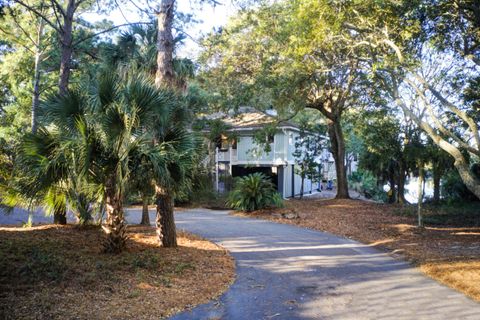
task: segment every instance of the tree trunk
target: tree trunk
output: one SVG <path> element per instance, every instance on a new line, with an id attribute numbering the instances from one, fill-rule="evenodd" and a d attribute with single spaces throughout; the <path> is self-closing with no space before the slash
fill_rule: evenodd
<path id="1" fill-rule="evenodd" d="M 110 253 L 119 253 L 125 248 L 127 239 L 126 230 L 126 225 L 124 220 L 124 216 L 121 195 L 116 192 L 115 183 L 113 182 L 107 184 L 106 190 L 105 203 L 107 216 L 105 225 L 102 226 L 107 236 L 104 243 L 104 251 Z"/>
<path id="2" fill-rule="evenodd" d="M 54 224 L 65 225 L 67 224 L 66 211 L 66 207 L 64 206 L 59 206 L 59 208 L 55 209 L 54 214 Z"/>
<path id="3" fill-rule="evenodd" d="M 64 94 L 67 92 L 70 75 L 71 61 L 73 51 L 72 42 L 72 38 L 73 22 L 75 10 L 76 2 L 75 0 L 68 0 L 67 8 L 66 9 L 62 29 L 61 27 L 60 41 L 61 57 L 60 64 L 59 87 L 59 93 Z"/>
<path id="4" fill-rule="evenodd" d="M 142 218 L 140 224 L 143 225 L 150 225 L 149 213 L 148 206 L 148 196 L 144 195 L 142 195 Z"/>
<path id="5" fill-rule="evenodd" d="M 398 180 L 397 199 L 397 203 L 404 204 L 408 204 L 408 202 L 405 198 L 405 191 L 406 173 L 405 162 L 401 159 L 399 166 Z"/>
<path id="6" fill-rule="evenodd" d="M 157 68 L 155 82 L 158 88 L 163 85 L 174 87 L 175 76 L 173 66 L 173 53 L 174 47 L 172 30 L 175 6 L 175 0 L 162 0 L 160 7 L 160 10 L 157 15 L 158 22 L 157 47 Z"/>
<path id="7" fill-rule="evenodd" d="M 388 197 L 388 203 L 395 203 L 396 199 L 395 198 L 396 192 L 394 175 L 392 174 L 389 179 L 389 182 L 390 190 L 387 195 Z"/>
<path id="8" fill-rule="evenodd" d="M 424 166 L 422 162 L 419 166 L 418 188 L 417 194 L 418 194 L 417 214 L 418 220 L 418 227 L 423 227 L 423 217 L 422 213 L 423 193 L 424 173 Z"/>
<path id="9" fill-rule="evenodd" d="M 455 158 L 454 166 L 458 171 L 462 180 L 468 189 L 479 199 L 480 199 L 480 179 L 478 179 L 470 169 L 469 166 L 463 156 L 461 157 Z"/>
<path id="10" fill-rule="evenodd" d="M 346 169 L 345 162 L 345 142 L 339 118 L 337 121 L 328 120 L 328 131 L 331 144 L 331 149 L 335 162 L 336 173 L 337 181 L 337 192 L 336 199 L 349 199 L 348 185 Z"/>
<path id="11" fill-rule="evenodd" d="M 41 42 L 43 34 L 44 24 L 44 20 L 41 18 L 39 18 L 35 48 L 34 76 L 33 81 L 33 95 L 32 99 L 31 120 L 31 131 L 35 134 L 37 130 L 37 112 L 39 104 L 40 96 L 40 65 L 42 57 L 42 53 Z"/>
<path id="12" fill-rule="evenodd" d="M 156 186 L 156 221 L 157 233 L 160 241 L 164 247 L 177 247 L 176 232 L 176 228 L 174 220 L 174 210 L 173 197 L 167 189 L 160 187 Z"/>
<path id="13" fill-rule="evenodd" d="M 440 186 L 441 178 L 443 174 L 439 168 L 435 168 L 434 166 L 433 171 L 433 199 L 434 203 L 439 203 L 440 199 Z"/>
<path id="14" fill-rule="evenodd" d="M 300 199 L 303 199 L 304 189 L 304 182 L 305 178 L 303 177 L 301 177 L 301 181 L 300 194 Z"/>
<path id="15" fill-rule="evenodd" d="M 208 172 L 211 179 L 211 184 L 213 188 L 215 191 L 219 191 L 216 189 L 216 178 L 217 180 L 216 173 L 216 145 L 213 141 L 208 141 L 208 147 L 207 145 L 208 155 L 208 165 L 207 163 L 208 168 Z"/>
<path id="16" fill-rule="evenodd" d="M 175 76 L 173 66 L 173 55 L 174 45 L 172 31 L 174 16 L 175 4 L 175 0 L 161 0 L 160 10 L 157 15 L 158 22 L 157 45 L 157 68 L 155 82 L 157 87 L 165 86 L 175 88 Z M 161 242 L 164 247 L 177 247 L 175 224 L 173 210 L 173 198 L 168 188 L 156 185 L 156 219 L 157 233 Z"/>

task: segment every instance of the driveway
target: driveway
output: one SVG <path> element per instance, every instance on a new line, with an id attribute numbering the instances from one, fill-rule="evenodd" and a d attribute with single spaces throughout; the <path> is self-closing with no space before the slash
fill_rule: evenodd
<path id="1" fill-rule="evenodd" d="M 480 305 L 467 297 L 424 276 L 421 272 L 402 261 L 394 259 L 387 254 L 360 243 L 326 233 L 254 219 L 231 216 L 225 211 L 215 211 L 203 209 L 195 209 L 176 213 L 177 228 L 198 234 L 215 242 L 229 250 L 236 260 L 237 279 L 230 289 L 217 300 L 174 316 L 169 320 L 204 320 L 223 319 L 227 320 L 294 319 L 389 319 L 393 320 L 406 319 L 480 319 Z M 18 224 L 27 219 L 27 213 L 17 209 L 12 215 L 0 217 L 0 223 Z M 126 209 L 128 223 L 139 223 L 141 215 L 140 209 Z M 51 217 L 45 218 L 37 213 L 33 216 L 35 222 L 51 222 Z M 150 211 L 151 221 L 154 222 L 154 212 Z"/>
<path id="2" fill-rule="evenodd" d="M 177 227 L 200 235 L 226 247 L 236 259 L 237 279 L 230 289 L 217 300 L 175 316 L 170 320 L 197 319 L 238 319 L 245 320 L 268 319 L 396 319 L 480 319 L 480 305 L 463 295 L 434 281 L 406 263 L 358 242 L 321 232 L 259 220 L 230 216 L 227 212 L 196 209 L 176 214 Z"/>

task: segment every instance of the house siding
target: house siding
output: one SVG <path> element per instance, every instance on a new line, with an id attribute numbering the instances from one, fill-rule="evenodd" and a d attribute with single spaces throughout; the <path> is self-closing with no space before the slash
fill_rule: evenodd
<path id="1" fill-rule="evenodd" d="M 289 163 L 294 163 L 295 161 L 293 154 L 295 151 L 295 140 L 299 135 L 298 133 L 291 131 L 287 131 L 287 135 L 286 138 L 288 146 L 287 151 L 288 149 L 288 157 L 287 159 Z"/>
<path id="2" fill-rule="evenodd" d="M 239 162 L 251 162 L 253 163 L 258 162 L 262 162 L 273 161 L 273 153 L 274 143 L 270 144 L 270 149 L 273 150 L 269 152 L 265 152 L 262 147 L 257 145 L 254 141 L 252 136 L 240 136 L 237 142 L 237 158 Z"/>
<path id="3" fill-rule="evenodd" d="M 265 167 L 272 168 L 276 167 L 276 171 L 278 176 L 278 190 L 283 197 L 287 198 L 300 195 L 301 185 L 301 177 L 294 171 L 295 161 L 294 155 L 296 138 L 300 135 L 297 131 L 289 128 L 281 128 L 275 133 L 273 143 L 270 144 L 270 151 L 266 153 L 262 146 L 255 143 L 253 136 L 252 130 L 238 132 L 237 141 L 237 149 L 233 150 L 230 146 L 229 151 L 221 152 L 217 149 L 216 162 L 221 162 L 230 168 L 229 172 L 232 174 L 232 166 L 237 166 L 246 168 Z M 335 180 L 335 168 L 332 156 L 328 150 L 324 150 L 318 160 L 322 163 L 322 171 L 324 179 L 331 180 Z M 316 192 L 319 186 L 318 182 L 313 183 L 308 179 L 304 179 L 304 194 L 308 194 L 311 192 Z M 220 170 L 218 174 L 226 172 L 224 170 Z M 353 163 L 351 168 L 355 168 Z"/>

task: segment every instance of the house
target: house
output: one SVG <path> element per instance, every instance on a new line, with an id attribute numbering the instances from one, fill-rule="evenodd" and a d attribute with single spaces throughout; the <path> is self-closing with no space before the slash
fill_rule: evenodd
<path id="1" fill-rule="evenodd" d="M 294 155 L 296 139 L 299 135 L 300 130 L 298 126 L 285 120 L 275 125 L 275 130 L 265 139 L 269 145 L 267 152 L 264 145 L 257 144 L 253 136 L 266 126 L 274 124 L 276 120 L 275 115 L 271 112 L 264 113 L 251 108 L 243 108 L 238 115 L 222 116 L 222 121 L 229 127 L 228 134 L 221 137 L 215 151 L 215 166 L 216 188 L 218 192 L 230 190 L 234 178 L 256 172 L 261 172 L 270 177 L 281 195 L 286 198 L 300 195 L 301 185 L 301 178 L 297 173 Z M 325 149 L 319 156 L 318 162 L 323 180 L 335 180 L 335 168 L 332 155 Z M 304 193 L 314 193 L 320 190 L 321 181 L 313 181 L 304 179 Z"/>

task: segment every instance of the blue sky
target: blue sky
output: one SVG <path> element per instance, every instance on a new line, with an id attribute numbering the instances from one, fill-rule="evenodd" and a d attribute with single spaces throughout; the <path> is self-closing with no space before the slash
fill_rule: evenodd
<path id="1" fill-rule="evenodd" d="M 234 15 L 236 8 L 232 5 L 230 0 L 220 0 L 222 5 L 213 6 L 208 4 L 199 5 L 195 1 L 189 0 L 177 0 L 177 12 L 190 13 L 194 14 L 194 18 L 200 22 L 196 23 L 188 27 L 186 31 L 194 40 L 187 38 L 183 47 L 178 50 L 177 55 L 184 57 L 195 58 L 199 51 L 199 46 L 194 42 L 203 35 L 209 32 L 214 28 L 225 24 L 230 16 Z M 112 21 L 115 25 L 143 21 L 147 21 L 147 19 L 141 17 L 138 9 L 130 2 L 126 2 L 125 4 L 121 4 L 121 7 L 114 10 L 108 14 L 100 15 L 96 13 L 86 13 L 82 14 L 82 18 L 92 22 L 107 19 Z M 149 3 L 156 3 L 154 0 Z M 141 8 L 140 2 L 139 0 L 138 4 Z M 157 0 L 158 4 L 161 1 Z"/>

